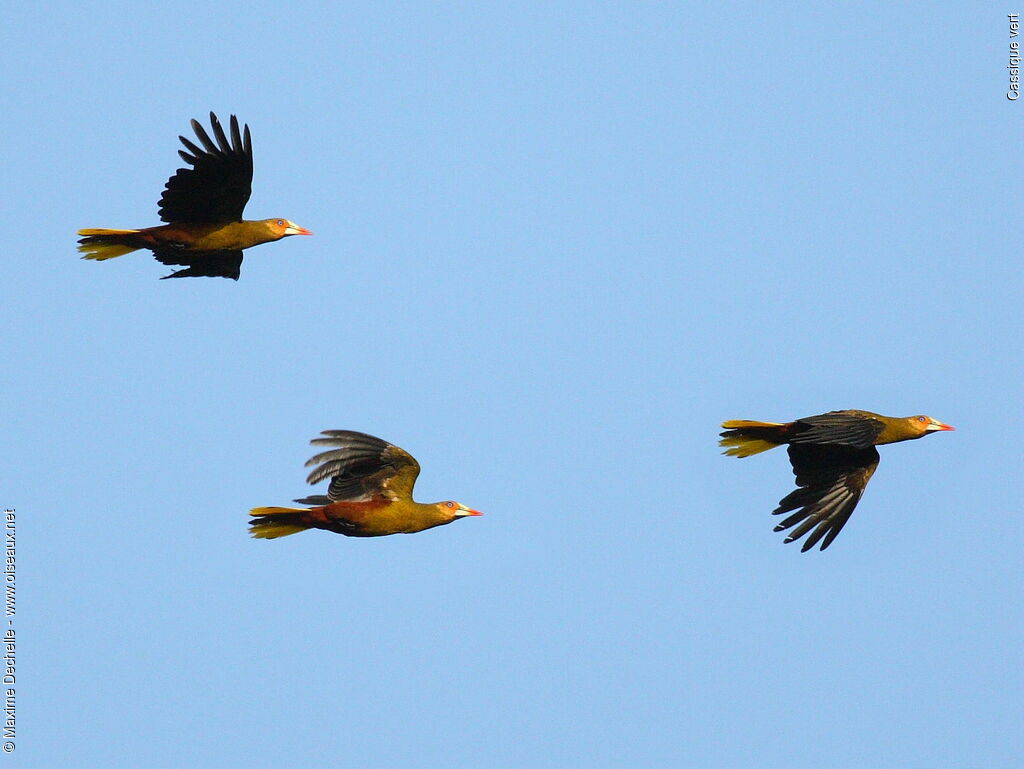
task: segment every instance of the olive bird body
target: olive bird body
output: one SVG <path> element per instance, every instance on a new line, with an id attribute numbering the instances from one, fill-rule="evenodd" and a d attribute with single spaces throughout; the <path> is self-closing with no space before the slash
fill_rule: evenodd
<path id="1" fill-rule="evenodd" d="M 402 533 L 413 533 L 453 522 L 459 518 L 483 514 L 457 502 L 447 501 L 429 504 L 415 502 L 412 497 L 413 486 L 420 471 L 419 463 L 404 450 L 371 435 L 348 430 L 329 430 L 312 440 L 311 444 L 335 447 L 310 458 L 305 466 L 314 466 L 307 479 L 311 485 L 330 478 L 327 494 L 294 500 L 307 508 L 263 507 L 251 509 L 250 533 L 257 538 L 277 538 L 312 528 L 322 529 L 347 536 L 370 537 Z"/>

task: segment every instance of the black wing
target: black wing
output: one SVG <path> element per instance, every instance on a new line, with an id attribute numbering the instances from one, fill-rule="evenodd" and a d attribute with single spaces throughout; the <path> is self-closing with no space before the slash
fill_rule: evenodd
<path id="1" fill-rule="evenodd" d="M 210 112 L 210 118 L 215 144 L 199 122 L 193 119 L 191 124 L 203 149 L 184 137 L 179 137 L 189 152 L 179 150 L 179 156 L 192 167 L 179 169 L 168 181 L 159 203 L 159 214 L 162 221 L 170 223 L 183 222 L 194 223 L 239 221 L 250 197 L 253 168 L 251 138 L 248 126 L 244 126 L 244 134 L 240 133 L 236 116 L 232 115 L 230 121 L 231 138 L 230 143 L 215 113 Z"/>
<path id="2" fill-rule="evenodd" d="M 796 511 L 775 527 L 774 531 L 782 531 L 799 524 L 785 539 L 786 544 L 792 542 L 811 532 L 800 549 L 804 553 L 822 539 L 821 550 L 826 549 L 840 532 L 854 510 L 879 462 L 879 454 L 873 446 L 866 449 L 826 448 L 821 446 L 796 444 L 789 446 L 788 451 L 799 488 L 781 500 L 773 515 Z"/>
<path id="3" fill-rule="evenodd" d="M 321 432 L 325 437 L 313 439 L 312 444 L 340 447 L 316 455 L 306 462 L 307 467 L 318 465 L 307 477 L 307 483 L 314 484 L 330 476 L 331 480 L 326 496 L 332 501 L 357 501 L 381 497 L 394 498 L 401 496 L 411 497 L 413 486 L 420 470 L 418 462 L 404 450 L 373 436 L 355 431 L 330 430 Z"/>
<path id="4" fill-rule="evenodd" d="M 163 250 L 154 251 L 154 258 L 166 265 L 186 267 L 188 269 L 178 270 L 160 279 L 191 277 L 220 277 L 238 280 L 240 276 L 240 268 L 243 258 L 242 250 L 220 251 Z"/>
<path id="5" fill-rule="evenodd" d="M 884 424 L 878 420 L 858 414 L 844 411 L 837 411 L 796 420 L 793 432 L 789 439 L 790 444 L 811 444 L 843 446 L 859 449 L 867 449 L 874 445 L 874 441 L 884 428 Z"/>

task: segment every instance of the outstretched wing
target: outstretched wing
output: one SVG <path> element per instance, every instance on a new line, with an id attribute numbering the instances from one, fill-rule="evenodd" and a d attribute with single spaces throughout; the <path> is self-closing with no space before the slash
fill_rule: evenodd
<path id="1" fill-rule="evenodd" d="M 211 112 L 210 117 L 215 143 L 210 137 L 200 123 L 193 119 L 191 125 L 203 147 L 201 148 L 183 136 L 179 137 L 188 152 L 179 150 L 179 156 L 192 167 L 178 169 L 168 181 L 159 203 L 159 215 L 162 221 L 170 223 L 182 222 L 193 223 L 239 221 L 250 196 L 253 171 L 251 137 L 247 124 L 241 134 L 236 116 L 232 115 L 230 121 L 231 138 L 230 142 L 215 114 Z"/>
<path id="2" fill-rule="evenodd" d="M 327 492 L 330 501 L 362 501 L 382 497 L 387 499 L 410 498 L 420 467 L 417 461 L 402 449 L 373 436 L 355 431 L 330 430 L 321 432 L 324 437 L 313 439 L 311 444 L 338 447 L 316 455 L 306 462 L 307 467 L 316 466 L 306 480 L 312 485 L 326 478 L 331 479 Z"/>
<path id="3" fill-rule="evenodd" d="M 873 446 L 863 449 L 802 444 L 790 444 L 788 451 L 799 488 L 781 500 L 773 515 L 794 512 L 775 527 L 775 531 L 781 531 L 797 526 L 785 539 L 786 544 L 809 534 L 800 549 L 805 553 L 821 540 L 821 550 L 826 549 L 840 532 L 854 510 L 879 462 L 879 454 Z"/>
<path id="4" fill-rule="evenodd" d="M 165 276 L 160 279 L 191 277 L 222 277 L 238 280 L 240 276 L 240 268 L 244 253 L 240 250 L 216 251 L 194 251 L 182 249 L 162 249 L 154 251 L 154 259 L 166 265 L 187 267 Z"/>

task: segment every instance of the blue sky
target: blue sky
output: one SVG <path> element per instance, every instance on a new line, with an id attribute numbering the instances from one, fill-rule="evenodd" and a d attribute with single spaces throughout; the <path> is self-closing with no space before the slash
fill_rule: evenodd
<path id="1" fill-rule="evenodd" d="M 259 11 L 242 2 L 24 6 L 8 9 L 5 49 L 4 274 L 2 505 L 18 512 L 18 742 L 7 766 L 150 767 L 807 767 L 1019 767 L 1021 759 L 1021 389 L 1020 142 L 1024 105 L 1007 101 L 1008 9 L 949 4 L 783 5 L 769 14 L 758 4 L 347 4 L 300 2 Z M 156 200 L 178 161 L 176 137 L 212 110 L 250 124 L 256 161 L 249 217 L 285 216 L 317 233 L 247 251 L 241 280 L 156 280 L 170 270 L 139 253 L 100 264 L 77 259 L 75 229 L 157 225 Z M 882 463 L 850 523 L 828 551 L 803 554 L 773 533 L 771 511 L 794 483 L 784 451 L 733 461 L 715 445 L 723 418 L 784 420 L 841 408 L 936 416 L 958 431 L 882 449 Z M 314 531 L 271 542 L 247 538 L 246 511 L 303 496 L 308 439 L 324 429 L 362 429 L 403 446 L 422 462 L 419 500 L 456 499 L 487 514 L 421 534 L 358 541 Z"/>

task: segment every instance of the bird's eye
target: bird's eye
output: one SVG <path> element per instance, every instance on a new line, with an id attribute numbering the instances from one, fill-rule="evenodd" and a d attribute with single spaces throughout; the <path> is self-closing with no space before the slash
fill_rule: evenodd
<path id="1" fill-rule="evenodd" d="M 917 419 L 918 422 L 923 423 L 926 421 L 925 417 L 923 416 L 918 416 Z"/>
<path id="2" fill-rule="evenodd" d="M 278 219 L 276 222 L 277 226 L 281 226 L 283 227 L 285 223 L 284 220 Z"/>
<path id="3" fill-rule="evenodd" d="M 449 501 L 450 502 L 446 502 L 446 507 L 451 508 L 455 507 L 454 506 L 454 503 Z"/>

